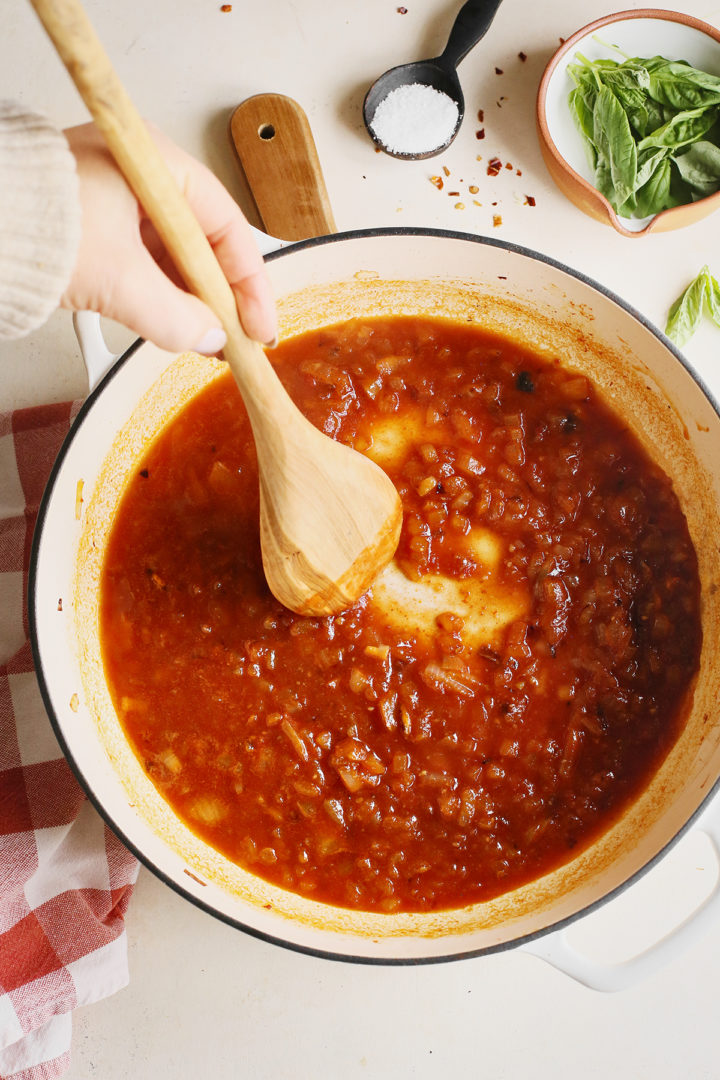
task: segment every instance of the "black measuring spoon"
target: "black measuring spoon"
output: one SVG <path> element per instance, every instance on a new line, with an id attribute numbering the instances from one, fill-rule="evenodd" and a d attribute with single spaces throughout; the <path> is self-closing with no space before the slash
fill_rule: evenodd
<path id="1" fill-rule="evenodd" d="M 445 150 L 456 136 L 464 117 L 464 99 L 456 67 L 487 32 L 502 0 L 467 0 L 458 13 L 444 51 L 435 58 L 399 65 L 388 70 L 371 85 L 364 99 L 363 116 L 366 128 L 375 144 L 391 156 L 412 160 L 428 158 Z M 374 131 L 372 126 L 378 106 L 393 91 L 404 85 L 422 84 L 447 96 L 457 105 L 458 115 L 455 125 L 448 138 L 436 147 L 420 152 L 401 152 L 387 146 Z"/>

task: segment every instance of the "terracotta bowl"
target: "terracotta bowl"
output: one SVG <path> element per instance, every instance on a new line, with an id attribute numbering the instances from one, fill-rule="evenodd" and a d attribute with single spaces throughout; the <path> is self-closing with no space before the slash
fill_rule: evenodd
<path id="1" fill-rule="evenodd" d="M 610 58 L 609 45 L 616 45 L 628 56 L 647 57 L 661 55 L 674 60 L 683 60 L 702 70 L 720 76 L 720 30 L 689 15 L 661 9 L 638 9 L 604 16 L 579 30 L 563 43 L 548 63 L 540 84 L 537 98 L 536 117 L 541 150 L 551 176 L 562 192 L 580 209 L 592 217 L 613 227 L 624 236 L 639 237 L 651 231 L 664 231 L 690 225 L 720 208 L 720 191 L 693 203 L 671 208 L 651 217 L 639 218 L 619 217 L 594 184 L 594 176 L 581 135 L 577 129 L 568 105 L 568 96 L 573 85 L 566 69 L 579 52 L 589 59 Z"/>

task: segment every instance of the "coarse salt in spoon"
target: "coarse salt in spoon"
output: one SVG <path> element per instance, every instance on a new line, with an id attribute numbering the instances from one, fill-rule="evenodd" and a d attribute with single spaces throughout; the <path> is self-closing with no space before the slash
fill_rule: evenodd
<path id="1" fill-rule="evenodd" d="M 260 488 L 260 533 L 264 571 L 271 591 L 286 607 L 303 614 L 322 615 L 340 612 L 360 597 L 395 553 L 403 514 L 398 493 L 385 473 L 369 459 L 318 431 L 295 407 L 259 344 L 247 338 L 240 323 L 234 295 L 205 235 L 126 92 L 78 0 L 30 0 L 128 182 L 153 223 L 188 287 L 216 312 L 228 337 L 224 355 L 235 377 L 249 415 L 257 452 Z"/>
<path id="2" fill-rule="evenodd" d="M 444 51 L 438 57 L 397 66 L 387 71 L 372 84 L 365 97 L 363 111 L 365 126 L 376 145 L 390 155 L 411 160 L 423 159 L 439 154 L 453 142 L 464 117 L 464 99 L 456 68 L 460 62 L 489 29 L 501 0 L 467 0 L 458 13 Z"/>

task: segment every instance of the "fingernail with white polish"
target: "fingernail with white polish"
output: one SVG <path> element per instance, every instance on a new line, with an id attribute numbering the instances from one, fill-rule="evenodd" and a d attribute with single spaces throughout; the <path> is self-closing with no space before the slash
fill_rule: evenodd
<path id="1" fill-rule="evenodd" d="M 225 346 L 227 339 L 225 331 L 219 327 L 214 327 L 207 331 L 199 342 L 194 346 L 194 351 L 208 356 L 216 354 Z"/>

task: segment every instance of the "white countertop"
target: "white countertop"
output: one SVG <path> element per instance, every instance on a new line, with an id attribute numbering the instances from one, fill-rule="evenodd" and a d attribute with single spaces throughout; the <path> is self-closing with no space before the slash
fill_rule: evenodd
<path id="1" fill-rule="evenodd" d="M 508 1080 L 606 1080 L 714 1079 L 720 1075 L 716 974 L 720 961 L 720 925 L 664 969 L 628 991 L 608 996 L 587 990 L 530 955 L 516 951 L 426 968 L 380 968 L 353 966 L 297 955 L 246 936 L 199 911 L 143 870 L 128 915 L 131 979 L 128 989 L 75 1015 L 74 1060 L 67 1080 L 251 1077 L 255 1080 L 472 1075 Z M 366 88 L 387 66 L 440 53 L 460 1 L 404 0 L 405 15 L 396 0 L 234 0 L 232 13 L 221 13 L 219 0 L 86 0 L 86 8 L 141 111 L 191 152 L 209 164 L 246 208 L 249 200 L 227 137 L 228 114 L 243 99 L 258 92 L 284 92 L 299 101 L 310 118 L 339 230 L 373 226 L 429 226 L 487 234 L 543 252 L 607 285 L 661 328 L 669 305 L 705 262 L 720 276 L 720 214 L 679 232 L 628 240 L 579 213 L 552 185 L 540 157 L 534 126 L 534 98 L 543 69 L 560 38 L 613 9 L 594 0 L 555 0 L 551 5 L 504 0 L 488 35 L 460 66 L 468 117 L 456 142 L 441 158 L 409 164 L 376 154 L 361 125 L 361 103 Z M 574 926 L 573 934 L 591 954 L 629 955 L 678 918 L 714 879 L 717 865 L 707 842 L 692 835 L 622 897 Z M 5 3 L 0 19 L 0 93 L 45 111 L 62 127 L 85 120 L 85 111 L 27 3 Z M 86 379 L 67 313 L 59 312 L 39 331 L 23 342 L 0 345 L 0 409 L 85 395 Z M 705 324 L 685 350 L 688 360 L 720 395 L 720 331 Z M 477 182 L 482 208 L 439 191 L 428 181 L 444 165 L 466 185 Z M 692 0 L 691 13 L 719 26 L 720 3 Z M 490 179 L 476 154 L 512 162 L 514 168 Z M 118 350 L 132 338 L 122 328 L 109 326 L 109 343 Z M 485 140 L 475 138 L 477 109 L 484 109 Z"/>

